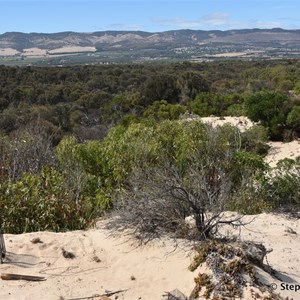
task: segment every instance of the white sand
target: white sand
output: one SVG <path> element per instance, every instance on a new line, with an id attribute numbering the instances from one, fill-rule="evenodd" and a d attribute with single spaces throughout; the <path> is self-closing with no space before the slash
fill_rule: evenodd
<path id="1" fill-rule="evenodd" d="M 192 273 L 187 268 L 192 258 L 191 246 L 183 245 L 175 249 L 172 241 L 165 239 L 137 248 L 132 241 L 126 242 L 125 238 L 109 236 L 109 232 L 98 225 L 98 229 L 61 233 L 40 232 L 17 235 L 4 235 L 8 253 L 7 261 L 0 266 L 1 273 L 12 273 L 41 276 L 45 276 L 47 280 L 40 282 L 12 281 L 0 280 L 0 299 L 11 300 L 36 300 L 41 299 L 48 300 L 57 300 L 61 297 L 68 299 L 83 297 L 89 297 L 96 294 L 103 294 L 107 290 L 130 289 L 119 295 L 119 299 L 135 300 L 140 299 L 156 300 L 161 299 L 165 291 L 170 291 L 177 288 L 188 296 L 194 287 L 193 278 L 197 276 L 199 269 Z M 300 220 L 290 220 L 283 216 L 278 216 L 271 214 L 262 214 L 257 216 L 252 223 L 241 229 L 241 240 L 250 240 L 264 244 L 266 248 L 274 249 L 267 257 L 268 263 L 279 272 L 280 280 L 274 279 L 266 273 L 262 272 L 261 279 L 269 283 L 274 282 L 280 287 L 281 282 L 287 283 L 300 284 Z M 62 254 L 62 247 L 76 255 L 75 259 L 65 259 Z M 276 290 L 283 295 L 300 299 L 300 290 L 299 293 Z M 239 234 L 238 230 L 227 228 L 224 232 L 231 235 Z M 34 244 L 30 241 L 38 236 L 43 243 Z M 247 221 L 254 216 L 246 216 Z M 290 228 L 297 233 L 290 233 Z"/>
<path id="2" fill-rule="evenodd" d="M 236 57 L 243 56 L 247 55 L 247 52 L 229 52 L 227 53 L 220 53 L 212 55 L 210 56 L 217 57 Z"/>
<path id="3" fill-rule="evenodd" d="M 0 299 L 8 300 L 12 299 L 29 300 L 42 299 L 46 300 L 58 299 L 62 295 L 65 299 L 91 296 L 95 294 L 103 294 L 107 290 L 130 289 L 118 297 L 121 299 L 160 299 L 163 293 L 177 288 L 186 294 L 192 290 L 194 274 L 187 269 L 191 259 L 191 253 L 190 248 L 176 250 L 172 242 L 166 240 L 137 248 L 136 246 L 122 238 L 109 237 L 108 231 L 101 229 L 92 230 L 61 233 L 40 232 L 18 235 L 5 235 L 5 239 L 8 253 L 8 262 L 0 266 L 1 273 L 13 273 L 42 276 L 46 276 L 47 280 L 42 282 L 10 281 L 0 281 Z M 67 259 L 62 256 L 62 247 L 76 255 L 75 259 Z M 44 243 L 34 244 L 30 241 L 38 236 Z M 95 257 L 102 261 L 96 262 Z"/>
<path id="4" fill-rule="evenodd" d="M 268 143 L 271 148 L 270 149 L 267 157 L 266 158 L 266 162 L 270 164 L 272 167 L 276 166 L 277 162 L 282 159 L 287 158 L 295 159 L 296 157 L 300 156 L 300 141 L 298 141 L 294 140 L 294 141 L 286 143 L 278 142 L 270 142 Z"/>
<path id="5" fill-rule="evenodd" d="M 252 127 L 255 124 L 251 120 L 246 117 L 232 117 L 228 116 L 224 117 L 218 117 L 212 116 L 210 117 L 204 117 L 200 118 L 203 123 L 209 123 L 213 125 L 211 126 L 221 126 L 227 123 L 237 127 L 242 132 Z"/>
<path id="6" fill-rule="evenodd" d="M 276 280 L 266 273 L 261 276 L 269 283 L 276 283 L 279 288 L 274 292 L 280 292 L 281 295 L 285 297 L 291 297 L 295 300 L 300 299 L 300 289 L 297 293 L 293 291 L 284 291 L 280 290 L 280 282 L 292 284 L 300 284 L 300 219 L 290 219 L 283 215 L 265 214 L 261 214 L 256 216 L 246 216 L 244 220 L 250 220 L 254 219 L 252 223 L 241 229 L 241 240 L 250 240 L 258 243 L 262 243 L 267 249 L 273 249 L 273 251 L 267 255 L 267 260 L 263 263 L 269 263 L 275 270 L 279 272 L 279 276 L 282 280 Z M 239 229 L 236 230 L 230 229 L 227 234 L 239 234 Z"/>

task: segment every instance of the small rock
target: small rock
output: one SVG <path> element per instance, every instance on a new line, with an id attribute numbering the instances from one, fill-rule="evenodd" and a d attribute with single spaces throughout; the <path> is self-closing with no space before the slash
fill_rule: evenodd
<path id="1" fill-rule="evenodd" d="M 187 298 L 182 292 L 177 289 L 175 289 L 170 292 L 168 292 L 166 296 L 167 296 L 167 300 L 187 300 Z"/>
<path id="2" fill-rule="evenodd" d="M 74 259 L 75 257 L 75 255 L 71 252 L 66 251 L 63 247 L 62 249 L 62 254 L 65 258 L 70 259 Z"/>
<path id="3" fill-rule="evenodd" d="M 287 227 L 286 226 L 285 232 L 292 234 L 298 235 L 297 234 L 297 232 L 292 229 L 293 228 Z"/>
<path id="4" fill-rule="evenodd" d="M 35 244 L 39 243 L 43 243 L 43 241 L 38 237 L 34 238 L 31 240 L 31 243 Z"/>

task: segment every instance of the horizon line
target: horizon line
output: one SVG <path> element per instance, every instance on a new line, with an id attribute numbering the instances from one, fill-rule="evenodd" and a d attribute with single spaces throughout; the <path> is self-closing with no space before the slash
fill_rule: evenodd
<path id="1" fill-rule="evenodd" d="M 41 32 L 33 31 L 29 32 L 17 31 L 7 31 L 0 33 L 0 35 L 11 33 L 33 34 L 48 34 L 69 33 L 91 34 L 99 32 L 135 32 L 154 33 L 152 34 L 159 33 L 177 31 L 205 31 L 203 32 L 219 31 L 223 32 L 230 31 L 254 30 L 277 30 L 292 31 L 296 31 L 300 30 L 300 28 L 296 29 L 289 29 L 281 27 L 266 28 L 252 27 L 254 28 L 224 29 L 212 29 L 208 30 L 202 29 L 193 29 L 187 28 L 175 29 L 167 30 L 155 31 L 133 30 L 123 30 L 109 29 L 105 30 L 87 31 L 79 31 L 67 30 L 51 32 Z"/>

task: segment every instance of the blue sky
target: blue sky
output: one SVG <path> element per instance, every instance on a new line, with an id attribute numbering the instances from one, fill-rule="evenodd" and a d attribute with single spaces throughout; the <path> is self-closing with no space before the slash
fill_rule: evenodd
<path id="1" fill-rule="evenodd" d="M 160 1 L 156 0 L 149 1 L 137 0 L 130 1 L 122 0 L 117 1 L 93 0 L 61 0 L 39 0 L 34 1 L 30 0 L 0 0 L 0 33 L 13 31 L 28 32 L 43 32 L 48 33 L 64 31 L 90 32 L 108 30 L 139 30 L 153 32 L 180 29 L 223 30 L 249 28 L 270 28 L 279 27 L 287 29 L 300 29 L 300 0 L 293 0 L 274 1 L 270 0 L 195 0 L 191 1 L 167 0 Z"/>

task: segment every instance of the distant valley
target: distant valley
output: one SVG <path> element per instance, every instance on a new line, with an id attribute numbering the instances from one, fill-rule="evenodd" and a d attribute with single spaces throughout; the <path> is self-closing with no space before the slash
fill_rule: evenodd
<path id="1" fill-rule="evenodd" d="M 154 33 L 138 31 L 108 31 L 88 33 L 68 32 L 52 33 L 48 34 L 42 33 L 32 33 L 10 32 L 0 35 L 0 64 L 13 65 L 61 65 L 136 62 L 169 61 L 181 61 L 185 60 L 196 61 L 206 61 L 237 58 L 245 60 L 296 58 L 300 58 L 300 30 L 286 30 L 278 28 L 272 29 L 254 29 L 219 31 L 185 30 L 178 30 Z"/>

